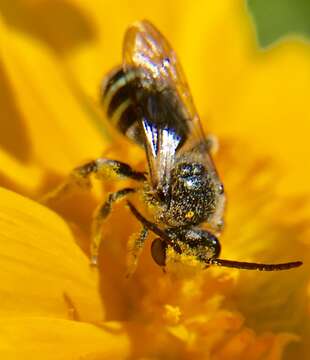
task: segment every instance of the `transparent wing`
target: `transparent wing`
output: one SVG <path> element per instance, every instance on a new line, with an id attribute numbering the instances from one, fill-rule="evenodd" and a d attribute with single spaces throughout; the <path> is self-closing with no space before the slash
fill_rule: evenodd
<path id="1" fill-rule="evenodd" d="M 135 69 L 140 88 L 145 90 L 145 97 L 138 103 L 142 108 L 142 122 L 146 144 L 145 144 L 150 170 L 151 178 L 154 187 L 163 187 L 169 184 L 171 169 L 179 156 L 205 141 L 205 137 L 181 66 L 174 51 L 161 33 L 149 22 L 145 20 L 134 24 L 126 31 L 123 50 L 123 67 L 126 72 Z M 209 166 L 212 166 L 212 162 L 208 160 Z"/>
<path id="2" fill-rule="evenodd" d="M 133 24 L 127 31 L 125 35 L 123 51 L 123 64 L 124 68 L 137 68 L 141 70 L 142 81 L 156 87 L 159 91 L 167 87 L 174 88 L 177 92 L 187 110 L 190 119 L 194 120 L 197 114 L 182 68 L 176 54 L 164 36 L 148 21 L 144 20 Z"/>

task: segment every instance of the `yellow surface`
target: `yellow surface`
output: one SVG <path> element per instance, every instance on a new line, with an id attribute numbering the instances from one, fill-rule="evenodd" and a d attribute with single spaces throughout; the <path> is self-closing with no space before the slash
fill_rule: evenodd
<path id="1" fill-rule="evenodd" d="M 242 1 L 141 1 L 23 0 L 16 2 L 5 0 L 0 3 L 1 22 L 0 27 L 1 52 L 0 73 L 0 183 L 3 187 L 0 192 L 0 356 L 7 359 L 127 359 L 281 359 L 284 351 L 290 359 L 309 359 L 309 190 L 310 170 L 308 137 L 310 132 L 309 110 L 310 56 L 309 45 L 289 38 L 264 53 L 257 48 L 254 31 Z M 171 256 L 166 274 L 151 260 L 149 240 L 140 257 L 136 273 L 126 280 L 126 242 L 130 235 L 140 229 L 129 212 L 119 203 L 104 229 L 105 237 L 99 257 L 99 269 L 90 269 L 88 255 L 91 213 L 99 197 L 75 194 L 53 206 L 64 218 L 24 196 L 36 199 L 64 179 L 71 169 L 86 160 L 104 154 L 142 168 L 144 154 L 126 143 L 118 143 L 110 136 L 100 115 L 98 94 L 101 80 L 106 71 L 120 63 L 123 33 L 129 24 L 141 18 L 148 18 L 165 34 L 179 55 L 205 129 L 219 137 L 220 147 L 215 159 L 228 196 L 225 230 L 221 238 L 222 257 L 234 260 L 265 262 L 304 261 L 303 268 L 270 274 L 215 268 L 193 270 L 195 261 Z M 116 187 L 110 183 L 105 190 L 110 191 Z"/>

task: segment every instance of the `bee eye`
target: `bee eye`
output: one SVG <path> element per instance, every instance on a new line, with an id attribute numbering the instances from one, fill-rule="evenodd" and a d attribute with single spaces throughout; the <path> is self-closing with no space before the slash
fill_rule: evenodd
<path id="1" fill-rule="evenodd" d="M 165 266 L 166 264 L 166 250 L 167 246 L 166 243 L 159 238 L 157 238 L 153 240 L 151 247 L 151 254 L 154 261 L 160 266 Z"/>
<path id="2" fill-rule="evenodd" d="M 186 230 L 184 237 L 185 241 L 193 251 L 196 251 L 196 256 L 200 259 L 204 261 L 211 258 L 216 258 L 219 256 L 221 249 L 219 241 L 215 235 L 208 231 L 199 229 L 195 229 L 193 230 Z"/>

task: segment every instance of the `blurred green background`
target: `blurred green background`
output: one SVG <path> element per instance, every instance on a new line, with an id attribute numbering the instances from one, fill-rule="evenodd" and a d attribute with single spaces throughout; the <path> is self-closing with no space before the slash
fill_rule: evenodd
<path id="1" fill-rule="evenodd" d="M 256 26 L 257 35 L 260 46 L 264 48 L 269 46 L 283 37 L 289 35 L 294 35 L 309 40 L 310 38 L 310 0 L 247 0 L 247 4 Z"/>

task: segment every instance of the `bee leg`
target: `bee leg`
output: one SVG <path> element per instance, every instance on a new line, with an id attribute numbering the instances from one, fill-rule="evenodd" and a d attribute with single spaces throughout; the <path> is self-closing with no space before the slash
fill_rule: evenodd
<path id="1" fill-rule="evenodd" d="M 94 160 L 75 168 L 70 174 L 67 180 L 56 188 L 41 198 L 41 203 L 46 203 L 50 201 L 64 196 L 76 188 L 87 189 L 87 190 L 91 188 L 90 176 L 93 174 L 98 178 L 104 180 L 115 177 L 116 179 L 127 178 L 139 181 L 143 181 L 146 179 L 144 173 L 135 171 L 128 165 L 122 162 L 118 161 L 101 158 Z"/>
<path id="2" fill-rule="evenodd" d="M 128 240 L 127 255 L 127 273 L 126 278 L 130 277 L 135 271 L 137 266 L 139 257 L 141 253 L 146 239 L 149 231 L 148 230 L 144 225 L 142 229 L 139 233 L 135 233 L 131 235 L 129 241 Z"/>
<path id="3" fill-rule="evenodd" d="M 119 179 L 126 178 L 131 179 L 137 181 L 145 181 L 146 179 L 145 173 L 133 170 L 128 164 L 115 160 L 101 158 L 92 162 L 93 170 L 97 178 L 102 179 L 114 178 Z"/>
<path id="4" fill-rule="evenodd" d="M 113 204 L 121 200 L 128 195 L 132 193 L 136 192 L 136 189 L 130 188 L 126 188 L 109 194 L 107 199 L 101 204 L 97 207 L 94 213 L 92 223 L 92 233 L 90 249 L 91 265 L 97 265 L 98 254 L 100 245 L 102 241 L 102 228 L 103 224 L 111 212 Z"/>

